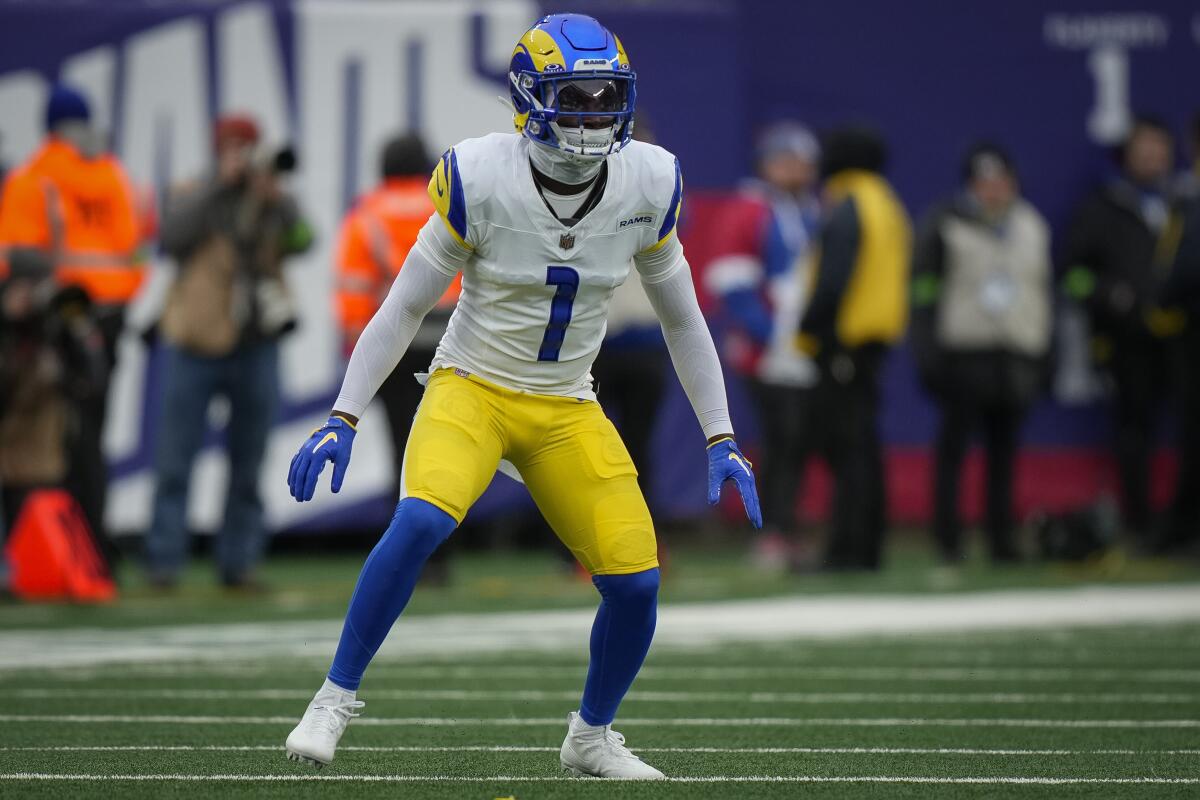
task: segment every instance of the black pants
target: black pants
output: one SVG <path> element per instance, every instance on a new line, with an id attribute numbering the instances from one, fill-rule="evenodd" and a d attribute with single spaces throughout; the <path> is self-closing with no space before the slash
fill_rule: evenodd
<path id="1" fill-rule="evenodd" d="M 111 376 L 115 367 L 117 343 L 124 327 L 125 309 L 119 306 L 110 306 L 97 309 L 96 320 L 98 329 L 103 337 L 108 369 L 103 384 L 91 398 L 78 405 L 77 425 L 70 442 L 68 472 L 63 486 L 78 502 L 91 530 L 99 551 L 111 569 L 116 555 L 115 547 L 104 526 L 104 520 L 108 482 L 108 470 L 102 445 Z"/>
<path id="2" fill-rule="evenodd" d="M 19 487 L 5 486 L 0 491 L 0 536 L 0 545 L 11 536 L 25 500 L 31 491 L 30 487 Z"/>
<path id="3" fill-rule="evenodd" d="M 1116 337 L 1109 369 L 1114 385 L 1114 446 L 1122 494 L 1124 522 L 1129 532 L 1139 537 L 1146 537 L 1151 529 L 1150 476 L 1151 455 L 1159 424 L 1163 399 L 1169 393 L 1170 373 L 1169 351 L 1164 343 L 1145 334 Z"/>
<path id="4" fill-rule="evenodd" d="M 638 482 L 649 503 L 651 496 L 649 481 L 652 473 L 651 455 L 651 440 L 663 394 L 665 355 L 663 348 L 649 345 L 644 347 L 602 347 L 592 369 L 592 374 L 596 382 L 598 398 L 607 415 L 612 418 L 638 471 Z"/>
<path id="5" fill-rule="evenodd" d="M 414 373 L 426 371 L 434 355 L 434 350 L 421 348 L 413 349 L 409 348 L 397 366 L 384 382 L 377 393 L 384 406 L 391 432 L 394 467 L 394 496 L 398 498 L 401 491 L 400 479 L 403 467 L 405 450 L 415 413 L 423 395 L 424 387 L 415 380 Z M 450 551 L 450 541 L 435 549 L 426 563 L 425 579 L 434 583 L 443 583 L 448 578 L 447 567 Z"/>
<path id="6" fill-rule="evenodd" d="M 942 557 L 948 561 L 958 561 L 962 554 L 962 527 L 959 510 L 961 468 L 967 448 L 976 430 L 982 431 L 986 462 L 986 497 L 985 528 L 992 558 L 1001 561 L 1014 559 L 1016 552 L 1012 539 L 1012 488 L 1015 457 L 1023 412 L 1009 408 L 981 406 L 971 398 L 960 396 L 941 399 L 941 424 L 936 444 L 934 533 Z"/>
<path id="7" fill-rule="evenodd" d="M 762 462 L 757 472 L 765 529 L 786 533 L 793 533 L 798 527 L 796 506 L 805 464 L 812 449 L 805 433 L 813 428 L 809 417 L 813 402 L 814 389 L 776 385 L 755 381 L 753 386 L 762 434 Z"/>
<path id="8" fill-rule="evenodd" d="M 379 388 L 377 395 L 384 405 L 392 438 L 394 469 L 394 496 L 399 497 L 401 488 L 400 481 L 406 445 L 413 420 L 425 388 L 416 381 L 414 374 L 427 369 L 433 357 L 433 351 L 421 349 L 410 349 L 404 355 L 397 366 Z"/>
<path id="9" fill-rule="evenodd" d="M 881 345 L 867 345 L 853 350 L 831 353 L 819 359 L 820 381 L 814 392 L 812 433 L 833 474 L 834 496 L 826 563 L 832 569 L 878 569 L 881 564 L 883 539 L 886 525 L 886 491 L 882 451 L 878 428 L 879 380 L 886 349 Z"/>
<path id="10" fill-rule="evenodd" d="M 1178 438 L 1179 472 L 1161 544 L 1168 549 L 1197 541 L 1200 537 L 1200 348 L 1200 332 L 1189 322 L 1189 329 L 1173 346 L 1178 414 Z"/>

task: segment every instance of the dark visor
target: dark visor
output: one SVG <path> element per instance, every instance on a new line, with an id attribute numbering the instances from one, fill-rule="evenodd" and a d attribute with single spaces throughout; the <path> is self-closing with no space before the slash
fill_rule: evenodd
<path id="1" fill-rule="evenodd" d="M 626 80 L 596 79 L 578 79 L 566 80 L 552 84 L 551 89 L 554 98 L 548 105 L 555 107 L 559 114 L 612 114 L 626 110 L 628 91 Z"/>

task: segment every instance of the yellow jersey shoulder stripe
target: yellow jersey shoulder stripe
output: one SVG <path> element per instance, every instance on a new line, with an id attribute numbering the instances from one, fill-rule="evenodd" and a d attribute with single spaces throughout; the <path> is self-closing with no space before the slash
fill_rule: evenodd
<path id="1" fill-rule="evenodd" d="M 658 241 L 647 250 L 651 251 L 658 249 L 664 245 L 677 226 L 682 203 L 682 183 L 681 170 L 677 157 L 674 162 L 674 186 L 668 209 L 658 233 Z"/>
<path id="2" fill-rule="evenodd" d="M 455 151 L 451 147 L 442 157 L 433 172 L 427 188 L 428 194 L 439 214 L 456 240 L 465 248 L 472 249 L 468 241 L 466 203 Z"/>

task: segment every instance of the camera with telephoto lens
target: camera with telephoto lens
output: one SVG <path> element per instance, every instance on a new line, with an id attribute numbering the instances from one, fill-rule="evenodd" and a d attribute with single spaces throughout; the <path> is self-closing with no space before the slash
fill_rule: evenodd
<path id="1" fill-rule="evenodd" d="M 292 145 L 288 144 L 281 147 L 277 150 L 269 151 L 261 157 L 256 165 L 257 169 L 272 175 L 283 175 L 295 172 L 299 163 L 296 151 Z"/>
<path id="2" fill-rule="evenodd" d="M 37 351 L 52 355 L 62 372 L 62 384 L 70 396 L 78 398 L 98 391 L 104 385 L 108 367 L 101 338 L 95 324 L 93 302 L 86 292 L 79 286 L 61 286 L 54 280 L 52 261 L 45 252 L 30 248 L 14 248 L 9 255 L 10 272 L 6 280 L 0 283 L 0 342 L 8 348 L 7 353 Z M 6 383 L 19 382 L 30 376 L 19 374 L 5 379 Z M 10 385 L 3 388 L 10 391 L 16 387 Z"/>

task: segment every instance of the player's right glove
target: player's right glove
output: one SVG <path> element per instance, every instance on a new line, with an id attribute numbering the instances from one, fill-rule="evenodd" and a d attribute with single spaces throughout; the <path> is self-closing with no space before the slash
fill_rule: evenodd
<path id="1" fill-rule="evenodd" d="M 292 460 L 289 470 L 288 481 L 291 495 L 299 502 L 311 500 L 314 494 L 317 482 L 327 460 L 333 462 L 331 489 L 335 494 L 340 490 L 348 465 L 356 429 L 350 421 L 340 416 L 331 416 L 323 426 L 315 431 L 301 447 Z"/>
<path id="2" fill-rule="evenodd" d="M 708 501 L 711 506 L 718 502 L 722 485 L 727 480 L 733 480 L 741 496 L 747 516 L 755 528 L 762 528 L 762 515 L 751 463 L 743 456 L 731 435 L 717 440 L 708 445 Z"/>

